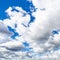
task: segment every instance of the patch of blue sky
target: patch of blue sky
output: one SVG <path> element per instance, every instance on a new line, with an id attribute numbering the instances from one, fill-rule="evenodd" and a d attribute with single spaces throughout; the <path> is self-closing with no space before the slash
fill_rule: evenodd
<path id="1" fill-rule="evenodd" d="M 27 42 L 23 42 L 23 45 L 26 47 L 20 51 L 31 52 L 33 48 L 29 47 L 29 43 Z"/>
<path id="2" fill-rule="evenodd" d="M 13 39 L 15 39 L 16 36 L 20 36 L 19 35 L 15 30 L 16 29 L 11 28 L 13 27 L 8 26 L 9 31 L 13 32 L 14 34 L 10 37 Z"/>
<path id="3" fill-rule="evenodd" d="M 52 34 L 59 34 L 59 31 L 58 30 L 54 30 L 53 29 Z"/>
<path id="4" fill-rule="evenodd" d="M 5 12 L 5 10 L 9 8 L 11 5 L 11 7 L 15 6 L 19 6 L 20 7 L 27 12 L 28 12 L 32 13 L 31 12 L 30 6 L 31 7 L 35 8 L 34 7 L 32 3 L 33 2 L 28 2 L 27 0 L 0 0 L 0 19 L 2 19 L 2 20 L 6 18 L 8 18 L 8 17 Z M 13 10 L 15 10 L 14 8 Z"/>
<path id="5" fill-rule="evenodd" d="M 32 50 L 32 48 L 26 47 L 22 49 L 19 51 L 26 52 L 31 52 Z"/>
<path id="6" fill-rule="evenodd" d="M 27 26 L 29 26 L 30 23 L 34 22 L 35 18 L 36 17 L 32 16 L 32 11 L 31 10 L 35 11 L 36 10 L 33 4 L 31 3 L 33 2 L 29 2 L 26 0 L 9 0 L 11 1 L 8 0 L 4 1 L 6 0 L 1 0 L 0 3 L 0 20 L 5 20 L 3 19 L 9 18 L 9 17 L 5 11 L 7 9 L 11 6 L 11 7 L 18 6 L 20 7 L 27 12 L 29 12 L 30 18 L 30 20 Z M 15 11 L 20 12 L 14 8 L 13 7 L 12 11 Z M 24 16 L 26 15 L 25 13 Z M 31 8 L 30 9 L 30 7 L 31 7 Z M 16 25 L 15 24 L 15 26 L 16 26 Z"/>
<path id="7" fill-rule="evenodd" d="M 27 42 L 23 42 L 23 45 L 27 47 L 29 46 L 29 43 Z"/>
<path id="8" fill-rule="evenodd" d="M 59 48 L 55 48 L 54 51 L 56 51 L 60 50 L 60 46 Z"/>
<path id="9" fill-rule="evenodd" d="M 29 24 L 35 21 L 35 17 L 30 14 L 30 18 L 31 18 L 29 22 Z"/>

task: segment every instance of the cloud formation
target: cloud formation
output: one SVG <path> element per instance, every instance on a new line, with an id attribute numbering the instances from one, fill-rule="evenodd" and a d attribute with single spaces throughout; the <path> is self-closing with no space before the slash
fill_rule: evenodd
<path id="1" fill-rule="evenodd" d="M 20 58 L 20 55 L 18 53 L 20 53 L 20 52 L 16 52 L 16 51 L 20 51 L 21 49 L 26 48 L 23 46 L 23 44 L 22 44 L 23 42 L 28 42 L 29 43 L 29 47 L 31 47 L 33 52 L 37 53 L 36 55 L 33 55 L 35 53 L 31 54 L 31 53 L 24 52 L 25 55 L 24 55 L 26 57 L 26 60 L 31 59 L 31 60 L 35 60 L 36 59 L 38 60 L 41 59 L 42 60 L 42 59 L 46 59 L 46 60 L 51 59 L 51 60 L 55 59 L 55 60 L 59 58 L 60 54 L 59 52 L 60 52 L 60 50 L 55 51 L 55 50 L 60 48 L 60 26 L 59 25 L 60 24 L 60 14 L 59 14 L 60 13 L 60 8 L 59 8 L 60 1 L 59 0 L 54 0 L 52 1 L 52 0 L 49 0 L 49 1 L 47 0 L 45 1 L 44 0 L 32 0 L 32 2 L 36 9 L 36 11 L 32 12 L 32 16 L 34 16 L 35 18 L 34 22 L 31 23 L 29 24 L 29 27 L 26 27 L 28 24 L 30 20 L 30 16 L 29 13 L 26 12 L 26 11 L 23 10 L 21 7 L 10 7 L 5 11 L 8 15 L 11 18 L 5 19 L 3 20 L 3 23 L 0 23 L 0 26 L 3 26 L 3 27 L 0 28 L 1 34 L 4 33 L 5 35 L 3 35 L 3 38 L 4 38 L 4 36 L 6 35 L 7 37 L 9 37 L 8 39 L 5 38 L 7 41 L 10 40 L 10 37 L 12 37 L 10 36 L 11 35 L 8 29 L 7 28 L 9 26 L 12 28 L 17 32 L 19 33 L 19 36 L 16 37 L 16 39 L 17 41 L 9 41 L 10 42 L 2 43 L 2 44 L 0 44 L 1 47 L 1 49 L 4 49 L 8 51 L 11 52 L 11 51 L 15 51 L 14 54 L 15 55 L 15 52 L 16 52 L 17 55 L 19 55 L 19 58 Z M 58 34 L 54 34 L 52 33 L 53 30 L 57 30 L 58 31 Z M 40 53 L 40 54 L 44 54 L 44 55 L 42 55 L 40 58 L 37 56 L 38 53 Z M 28 57 L 26 57 L 27 55 L 32 56 L 32 58 L 28 58 Z M 13 11 L 13 8 L 19 11 L 18 12 L 17 11 Z M 15 24 L 17 24 L 17 27 L 15 28 Z M 6 27 L 4 27 L 4 25 L 6 25 Z M 47 55 L 47 52 L 49 52 Z M 1 38 L 3 40 L 2 37 Z M 21 52 L 22 54 L 23 52 Z M 44 54 L 46 52 L 46 54 Z M 8 53 L 9 55 L 10 53 Z M 36 57 L 38 57 L 37 59 Z M 1 24 L 4 24 L 4 25 Z M 25 25 L 25 26 L 24 26 Z M 5 29 L 4 28 L 5 28 Z M 4 29 L 4 30 L 3 30 Z M 50 52 L 49 51 L 50 51 Z M 5 52 L 4 52 L 5 53 Z M 23 55 L 22 55 L 23 56 Z M 40 55 L 39 55 L 40 56 Z M 42 58 L 43 57 L 43 58 Z M 35 59 L 34 58 L 35 58 Z"/>
<path id="2" fill-rule="evenodd" d="M 33 45 L 32 46 L 34 48 L 34 50 L 36 50 L 37 52 L 39 51 L 40 52 L 41 49 L 44 52 L 44 51 L 54 50 L 56 48 L 60 47 L 60 45 L 57 43 L 57 46 L 55 44 L 48 42 L 49 40 L 52 41 L 54 38 L 56 38 L 56 37 L 52 37 L 53 39 L 52 40 L 50 40 L 50 37 L 51 37 L 52 33 L 53 30 L 60 30 L 60 26 L 59 25 L 60 24 L 60 15 L 59 12 L 60 12 L 59 3 L 60 1 L 59 0 L 57 1 L 57 0 L 55 0 L 52 2 L 52 0 L 49 1 L 48 0 L 45 1 L 44 0 L 38 0 L 37 2 L 36 0 L 32 0 L 33 1 L 33 3 L 37 9 L 36 11 L 37 11 L 32 13 L 33 16 L 35 17 L 35 22 L 34 22 L 30 24 L 30 26 L 28 32 L 26 33 L 28 35 L 28 37 L 25 37 L 25 39 L 27 39 L 28 40 L 29 39 L 30 40 L 30 44 L 32 41 Z M 56 41 L 59 41 L 59 38 L 58 39 L 56 39 Z M 49 48 L 46 49 L 47 46 L 49 46 Z M 51 46 L 51 49 L 50 49 L 50 46 Z M 43 8 L 45 9 L 43 10 Z M 46 44 L 46 46 L 44 44 Z M 36 48 L 37 46 L 38 48 Z M 41 3 L 41 4 L 40 3 Z M 54 35 L 55 36 L 55 35 Z M 57 35 L 58 36 L 58 35 Z M 29 39 L 30 38 L 30 39 Z M 54 41 L 55 42 L 55 41 Z M 37 49 L 37 50 L 36 50 Z"/>

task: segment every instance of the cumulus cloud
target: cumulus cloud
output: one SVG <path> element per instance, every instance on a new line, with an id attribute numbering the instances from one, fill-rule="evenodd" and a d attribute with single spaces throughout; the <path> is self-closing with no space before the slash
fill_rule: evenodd
<path id="1" fill-rule="evenodd" d="M 57 33 L 59 34 L 54 34 L 53 36 L 52 31 L 55 30 L 60 30 L 60 25 L 59 27 L 60 21 L 60 16 L 59 12 L 60 14 L 60 10 L 59 6 L 60 2 L 59 0 L 52 0 L 54 1 L 50 0 L 49 1 L 47 0 L 43 1 L 45 0 L 32 0 L 32 2 L 35 7 L 36 9 L 37 7 L 36 11 L 32 12 L 32 16 L 36 17 L 35 18 L 35 21 L 34 22 L 29 24 L 29 27 L 24 27 L 27 26 L 30 20 L 30 15 L 20 7 L 10 7 L 5 11 L 8 15 L 10 18 L 8 19 L 4 19 L 3 22 L 7 27 L 9 26 L 13 28 L 14 29 L 15 29 L 15 31 L 19 33 L 19 36 L 17 37 L 16 38 L 17 41 L 11 41 L 6 43 L 0 44 L 0 47 L 1 45 L 2 49 L 5 49 L 9 51 L 9 52 L 14 51 L 21 51 L 19 50 L 24 48 L 24 47 L 22 43 L 23 42 L 27 41 L 29 43 L 29 47 L 33 48 L 32 50 L 33 52 L 42 54 L 46 52 L 46 53 L 47 54 L 42 55 L 40 58 L 36 55 L 37 56 L 33 56 L 33 54 L 31 59 L 26 57 L 26 54 L 24 55 L 26 58 L 26 60 L 30 59 L 31 60 L 35 60 L 35 59 L 37 60 L 42 59 L 40 60 L 44 59 L 49 60 L 49 59 L 53 60 L 53 59 L 57 60 L 54 58 L 57 58 L 58 59 L 60 55 L 60 50 L 58 51 L 53 52 L 55 51 L 53 50 L 55 50 L 59 48 L 60 48 L 60 32 Z M 5 30 L 3 31 L 3 27 L 1 27 L 1 32 L 5 32 L 3 33 L 7 34 L 7 38 L 9 33 L 8 30 Z M 17 12 L 18 11 L 13 11 L 13 8 L 17 10 L 19 11 Z M 17 24 L 17 27 L 15 28 L 15 24 Z M 48 54 L 47 53 L 49 51 L 50 51 Z M 27 55 L 32 56 L 28 54 L 27 54 Z M 53 51 L 52 54 L 51 51 L 52 51 Z M 18 53 L 19 52 L 15 53 L 18 54 Z M 23 54 L 22 51 L 21 53 Z M 20 58 L 20 55 L 19 56 Z"/>

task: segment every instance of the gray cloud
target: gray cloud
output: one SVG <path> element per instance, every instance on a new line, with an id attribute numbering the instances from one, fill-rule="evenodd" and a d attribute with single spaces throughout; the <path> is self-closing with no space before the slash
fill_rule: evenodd
<path id="1" fill-rule="evenodd" d="M 24 46 L 21 42 L 17 41 L 11 41 L 4 43 L 0 44 L 0 46 L 1 46 L 7 49 L 7 50 L 14 51 L 19 51 L 24 48 Z"/>
<path id="2" fill-rule="evenodd" d="M 12 35 L 12 32 L 9 31 L 7 27 L 4 23 L 0 21 L 0 33 L 4 34 L 3 33 L 5 34 Z"/>
<path id="3" fill-rule="evenodd" d="M 11 37 L 13 34 L 13 33 L 9 31 L 7 26 L 1 21 L 0 22 L 0 43 L 2 43 L 12 40 Z"/>

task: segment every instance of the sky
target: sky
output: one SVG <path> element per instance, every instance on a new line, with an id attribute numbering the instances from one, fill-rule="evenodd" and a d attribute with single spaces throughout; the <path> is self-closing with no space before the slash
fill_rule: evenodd
<path id="1" fill-rule="evenodd" d="M 52 0 L 54 1 L 50 0 L 49 1 L 47 0 L 9 0 L 11 1 L 7 0 L 0 0 L 0 59 L 3 60 L 50 60 L 48 59 L 53 60 L 60 60 L 60 13 L 59 15 L 60 11 L 60 1 L 58 0 Z"/>

